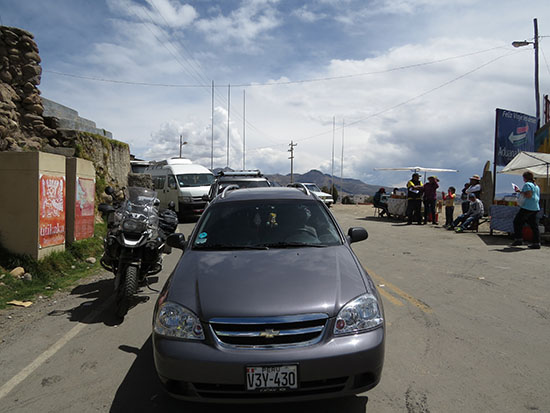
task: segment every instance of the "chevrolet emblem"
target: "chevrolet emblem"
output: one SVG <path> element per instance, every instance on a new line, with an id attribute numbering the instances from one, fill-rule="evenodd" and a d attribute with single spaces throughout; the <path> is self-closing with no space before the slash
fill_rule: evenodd
<path id="1" fill-rule="evenodd" d="M 269 338 L 274 338 L 274 337 L 279 335 L 281 331 L 277 331 L 272 329 L 268 329 L 260 333 L 260 337 Z"/>

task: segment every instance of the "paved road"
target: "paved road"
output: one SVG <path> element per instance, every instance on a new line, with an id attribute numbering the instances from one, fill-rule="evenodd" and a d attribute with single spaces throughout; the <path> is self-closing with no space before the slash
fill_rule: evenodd
<path id="1" fill-rule="evenodd" d="M 550 411 L 550 358 L 548 354 L 550 339 L 550 288 L 547 246 L 539 251 L 505 247 L 509 240 L 482 234 L 456 234 L 431 226 L 411 226 L 372 217 L 372 208 L 361 206 L 335 206 L 334 211 L 342 227 L 365 226 L 370 233 L 369 240 L 354 245 L 355 251 L 376 282 L 383 297 L 388 328 L 385 369 L 381 383 L 367 395 L 325 402 L 266 406 L 262 412 L 478 412 Z M 0 412 L 107 412 L 209 412 L 234 411 L 234 407 L 194 405 L 173 400 L 164 394 L 155 376 L 151 352 L 151 315 L 157 291 L 143 289 L 143 302 L 133 309 L 120 326 L 110 315 L 110 279 L 104 275 L 87 280 L 67 294 L 61 294 L 49 300 L 40 300 L 29 309 L 11 309 L 0 313 Z M 177 260 L 178 253 L 165 257 L 165 269 L 151 288 L 159 290 Z M 257 412 L 259 407 L 239 406 L 239 412 Z M 193 224 L 183 224 L 179 229 L 188 236 Z"/>

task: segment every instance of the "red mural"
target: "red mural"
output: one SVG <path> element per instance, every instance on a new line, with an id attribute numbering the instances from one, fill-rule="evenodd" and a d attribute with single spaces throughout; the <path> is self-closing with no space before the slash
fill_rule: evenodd
<path id="1" fill-rule="evenodd" d="M 95 184 L 93 179 L 90 179 L 78 177 L 76 181 L 76 191 L 75 214 L 75 240 L 79 240 L 89 238 L 94 235 L 94 215 L 95 193 Z"/>
<path id="2" fill-rule="evenodd" d="M 39 248 L 50 246 L 63 244 L 65 240 L 65 178 L 61 176 L 56 176 L 40 175 L 40 194 L 39 241 Z"/>

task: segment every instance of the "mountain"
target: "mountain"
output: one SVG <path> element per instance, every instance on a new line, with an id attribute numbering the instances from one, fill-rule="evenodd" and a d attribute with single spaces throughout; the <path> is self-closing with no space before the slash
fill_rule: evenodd
<path id="1" fill-rule="evenodd" d="M 342 180 L 335 176 L 334 179 L 334 183 L 339 193 L 346 195 L 364 195 L 373 196 L 378 190 L 382 186 L 367 184 L 357 179 L 345 178 Z M 312 170 L 304 174 L 294 174 L 294 182 L 309 182 L 317 184 L 320 188 L 324 186 L 330 188 L 332 180 L 331 175 L 325 174 L 317 170 Z M 290 181 L 290 174 L 285 175 L 275 174 L 273 175 L 266 175 L 271 182 L 274 182 L 282 186 L 286 186 Z M 393 188 L 385 187 L 387 193 L 391 193 Z"/>

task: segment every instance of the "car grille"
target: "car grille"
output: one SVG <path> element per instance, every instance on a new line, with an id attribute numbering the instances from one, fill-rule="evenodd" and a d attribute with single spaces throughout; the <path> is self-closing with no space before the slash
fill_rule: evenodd
<path id="1" fill-rule="evenodd" d="M 231 347 L 262 348 L 284 348 L 311 345 L 320 341 L 328 319 L 327 314 L 309 314 L 305 315 L 261 318 L 218 318 L 210 320 L 210 326 L 214 335 L 220 344 Z"/>

